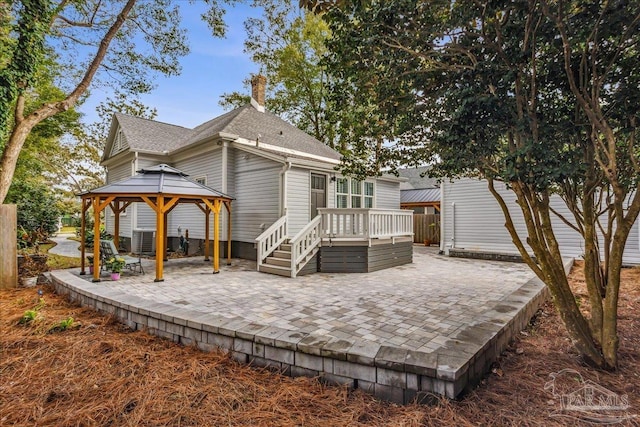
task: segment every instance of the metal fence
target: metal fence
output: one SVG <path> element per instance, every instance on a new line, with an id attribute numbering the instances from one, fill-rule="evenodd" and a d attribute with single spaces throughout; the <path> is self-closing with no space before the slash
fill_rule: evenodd
<path id="1" fill-rule="evenodd" d="M 413 214 L 414 243 L 435 244 L 440 244 L 440 214 Z"/>

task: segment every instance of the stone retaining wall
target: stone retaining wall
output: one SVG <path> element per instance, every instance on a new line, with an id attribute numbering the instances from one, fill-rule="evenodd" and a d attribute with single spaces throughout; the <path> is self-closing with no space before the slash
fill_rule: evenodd
<path id="1" fill-rule="evenodd" d="M 469 336 L 460 338 L 468 341 L 461 349 L 455 337 L 445 343 L 441 349 L 431 353 L 420 352 L 382 345 L 369 341 L 354 342 L 251 323 L 240 318 L 229 318 L 213 314 L 199 312 L 126 294 L 97 283 L 90 283 L 67 271 L 54 271 L 50 276 L 57 292 L 84 306 L 92 307 L 99 312 L 113 316 L 133 330 L 145 330 L 149 333 L 185 345 L 194 345 L 204 351 L 223 350 L 240 362 L 273 369 L 286 375 L 316 377 L 325 382 L 361 389 L 381 399 L 398 403 L 423 402 L 432 398 L 433 393 L 455 398 L 463 391 L 478 383 L 512 338 L 525 327 L 538 308 L 548 297 L 548 290 L 530 282 L 512 294 L 491 314 L 492 320 L 485 324 L 473 325 L 464 332 L 471 335 L 473 347 L 469 347 Z"/>

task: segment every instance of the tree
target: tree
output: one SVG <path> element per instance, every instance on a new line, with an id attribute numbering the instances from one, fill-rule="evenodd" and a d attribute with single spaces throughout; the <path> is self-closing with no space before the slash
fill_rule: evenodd
<path id="1" fill-rule="evenodd" d="M 36 245 L 41 242 L 48 240 L 49 235 L 58 230 L 58 223 L 61 212 L 58 208 L 55 195 L 49 186 L 41 179 L 35 179 L 14 183 L 6 199 L 17 206 L 17 211 L 18 215 L 17 222 L 20 231 L 18 234 L 19 243 L 30 245 Z"/>
<path id="2" fill-rule="evenodd" d="M 69 147 L 69 156 L 63 160 L 67 173 L 66 177 L 71 181 L 71 189 L 76 194 L 103 185 L 105 181 L 104 170 L 100 165 L 100 161 L 112 122 L 113 114 L 117 112 L 153 120 L 157 114 L 157 110 L 146 106 L 139 100 L 126 93 L 116 92 L 113 96 L 108 98 L 96 107 L 99 120 L 84 126 L 81 132 L 76 137 L 74 142 Z"/>
<path id="3" fill-rule="evenodd" d="M 0 36 L 4 40 L 9 39 L 0 52 L 0 139 L 3 150 L 0 159 L 0 203 L 4 202 L 15 171 L 17 160 L 27 138 L 36 125 L 47 119 L 70 109 L 84 96 L 92 83 L 111 83 L 128 93 L 142 93 L 151 89 L 150 78 L 154 73 L 177 74 L 180 70 L 178 59 L 187 53 L 185 30 L 180 27 L 179 4 L 166 0 L 139 3 L 135 0 L 105 2 L 98 0 L 71 1 L 65 0 L 23 0 L 0 5 Z M 46 59 L 53 57 L 67 71 L 59 77 L 57 86 L 65 89 L 61 96 L 28 108 L 24 100 L 37 82 L 38 70 Z M 210 26 L 214 36 L 224 35 L 223 11 L 215 1 L 211 0 L 209 11 L 202 16 Z"/>
<path id="4" fill-rule="evenodd" d="M 245 23 L 247 38 L 245 42 L 245 50 L 260 67 L 268 82 L 269 95 L 266 102 L 269 110 L 281 116 L 317 139 L 334 148 L 339 148 L 336 136 L 335 122 L 330 115 L 333 110 L 327 97 L 329 78 L 321 61 L 326 52 L 325 42 L 330 35 L 327 24 L 315 14 L 295 12 L 288 3 L 271 0 L 255 0 L 253 5 L 264 8 L 264 19 L 250 18 Z M 236 92 L 223 95 L 219 104 L 226 108 L 233 108 L 248 103 L 249 97 Z M 250 85 L 248 79 L 244 85 Z"/>
<path id="5" fill-rule="evenodd" d="M 330 68 L 342 81 L 342 90 L 355 94 L 364 91 L 377 95 L 372 113 L 392 128 L 391 132 L 373 128 L 369 138 L 384 138 L 394 143 L 389 155 L 404 162 L 431 162 L 442 177 L 482 177 L 504 212 L 506 226 L 524 261 L 549 288 L 573 343 L 587 361 L 601 368 L 615 368 L 618 362 L 617 309 L 624 246 L 640 210 L 640 142 L 636 129 L 640 114 L 640 71 L 636 65 L 640 40 L 640 1 L 589 2 L 565 1 L 490 2 L 484 1 L 428 2 L 397 0 L 393 1 L 325 1 L 300 3 L 325 10 L 333 36 L 330 43 Z M 555 214 L 584 238 L 585 275 L 589 296 L 589 312 L 582 311 L 568 284 L 551 219 Z M 495 182 L 503 182 L 514 192 L 527 229 L 526 240 L 518 235 L 506 203 L 495 188 Z M 565 219 L 549 205 L 554 194 L 562 198 L 573 216 Z M 364 143 L 352 142 L 364 153 L 370 151 Z"/>

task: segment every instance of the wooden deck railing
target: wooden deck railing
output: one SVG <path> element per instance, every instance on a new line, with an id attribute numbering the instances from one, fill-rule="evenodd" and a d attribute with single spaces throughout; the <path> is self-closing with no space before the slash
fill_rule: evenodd
<path id="1" fill-rule="evenodd" d="M 321 240 L 321 217 L 319 214 L 293 238 L 291 240 L 291 277 L 296 277 L 296 276 L 304 265 L 301 264 L 309 254 L 313 252 L 318 247 Z"/>
<path id="2" fill-rule="evenodd" d="M 271 254 L 275 250 L 288 238 L 287 231 L 287 217 L 283 216 L 274 223 L 258 237 L 255 240 L 257 244 L 257 265 L 260 266 L 265 258 Z"/>
<path id="3" fill-rule="evenodd" d="M 408 210 L 362 209 L 342 209 L 322 208 L 318 210 L 322 217 L 322 237 L 334 239 L 373 239 L 378 238 L 411 237 L 413 233 L 413 212 Z"/>

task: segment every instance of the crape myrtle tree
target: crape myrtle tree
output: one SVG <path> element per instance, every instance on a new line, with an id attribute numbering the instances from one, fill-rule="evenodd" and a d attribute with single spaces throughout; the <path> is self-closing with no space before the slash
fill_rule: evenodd
<path id="1" fill-rule="evenodd" d="M 623 252 L 632 226 L 640 210 L 640 144 L 637 128 L 640 117 L 640 69 L 638 65 L 640 34 L 640 0 L 589 2 L 537 0 L 515 2 L 485 1 L 426 2 L 413 0 L 357 1 L 301 1 L 302 5 L 322 12 L 332 31 L 328 64 L 341 81 L 340 94 L 352 94 L 353 109 L 371 113 L 388 129 L 372 127 L 367 139 L 348 141 L 365 153 L 354 165 L 382 162 L 370 154 L 369 141 L 383 137 L 393 149 L 383 154 L 400 163 L 432 162 L 432 172 L 446 178 L 471 177 L 483 178 L 504 213 L 506 227 L 524 260 L 549 289 L 573 343 L 586 362 L 605 369 L 614 369 L 618 363 L 617 312 Z M 578 296 L 572 292 L 565 274 L 559 245 L 551 222 L 557 216 L 584 238 L 584 268 L 589 304 L 581 309 Z M 508 205 L 495 184 L 502 183 L 513 192 L 526 227 L 526 236 L 518 235 Z M 550 198 L 560 196 L 571 213 L 565 217 L 553 209 Z M 361 92 L 377 94 L 373 105 L 368 97 L 356 96 Z M 366 99 L 365 109 L 356 103 Z"/>
<path id="2" fill-rule="evenodd" d="M 0 27 L 2 40 L 9 40 L 0 47 L 0 142 L 2 153 L 0 159 L 0 203 L 4 202 L 13 177 L 18 158 L 27 138 L 36 125 L 47 119 L 70 109 L 86 94 L 91 85 L 110 84 L 127 93 L 145 93 L 153 88 L 152 79 L 155 74 L 174 75 L 180 72 L 179 58 L 188 53 L 185 30 L 180 25 L 180 6 L 189 7 L 190 2 L 118 0 L 111 1 L 93 0 L 14 0 L 0 4 Z M 29 106 L 26 101 L 31 90 L 38 82 L 38 71 L 47 58 L 52 58 L 66 71 L 53 83 L 63 91 L 59 97 Z M 221 3 L 233 3 L 234 0 L 207 0 L 209 7 L 202 17 L 209 25 L 214 36 L 224 35 L 223 9 Z"/>

